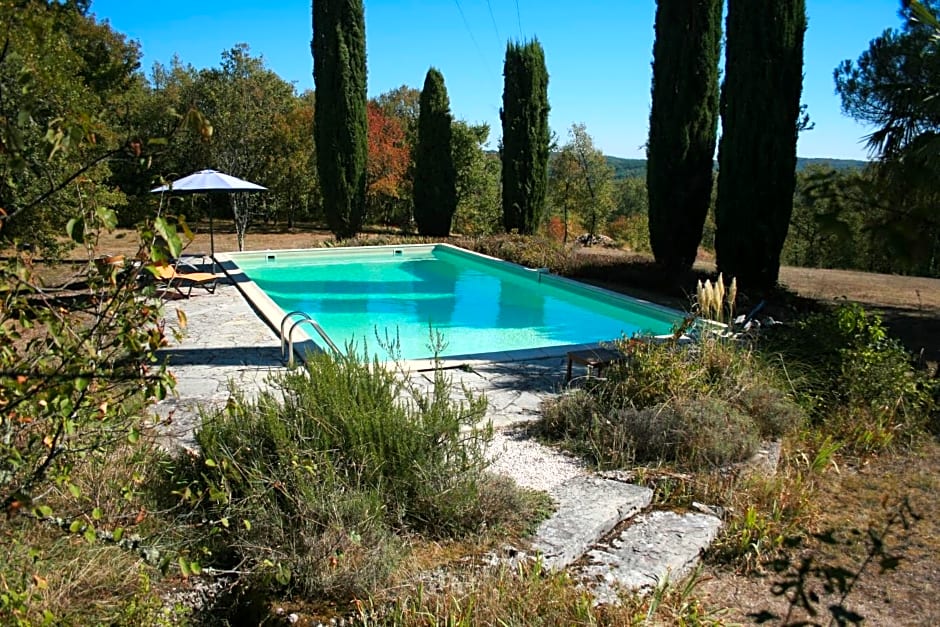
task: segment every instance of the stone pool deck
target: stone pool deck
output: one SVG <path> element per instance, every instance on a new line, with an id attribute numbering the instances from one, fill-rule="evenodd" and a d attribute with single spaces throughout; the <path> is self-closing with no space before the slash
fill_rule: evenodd
<path id="1" fill-rule="evenodd" d="M 721 524 L 717 518 L 691 514 L 669 516 L 660 524 L 658 512 L 647 512 L 651 495 L 649 489 L 593 475 L 579 462 L 526 436 L 524 424 L 537 418 L 541 402 L 565 389 L 567 362 L 564 349 L 554 356 L 534 355 L 511 362 L 473 361 L 447 371 L 459 395 L 461 386 L 486 395 L 489 404 L 486 416 L 496 431 L 489 453 L 492 471 L 510 477 L 523 486 L 547 491 L 554 499 L 558 510 L 536 532 L 532 545 L 550 568 L 570 568 L 596 591 L 598 601 L 613 600 L 616 586 L 647 590 L 664 578 L 675 581 L 694 567 L 701 549 L 711 541 Z M 155 412 L 165 423 L 161 428 L 165 445 L 195 448 L 194 433 L 199 424 L 201 410 L 225 406 L 233 387 L 249 397 L 263 389 L 269 376 L 286 370 L 278 335 L 257 315 L 236 286 L 223 280 L 212 295 L 197 288 L 190 299 L 165 301 L 165 321 L 170 346 L 160 352 L 177 380 L 175 394 L 155 405 Z M 410 370 L 407 375 L 419 389 L 431 387 L 433 372 Z M 630 537 L 632 527 L 642 530 L 642 543 Z M 575 376 L 584 374 L 583 367 L 576 367 Z"/>

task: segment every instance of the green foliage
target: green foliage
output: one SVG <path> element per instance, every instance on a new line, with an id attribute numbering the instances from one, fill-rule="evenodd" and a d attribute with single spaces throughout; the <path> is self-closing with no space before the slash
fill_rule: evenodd
<path id="1" fill-rule="evenodd" d="M 626 178 L 641 178 L 645 180 L 647 159 L 628 159 L 606 155 L 605 157 L 609 166 L 613 169 L 615 180 L 620 180 Z"/>
<path id="2" fill-rule="evenodd" d="M 882 219 L 868 220 L 866 226 L 875 236 L 893 242 L 892 253 L 901 253 L 902 266 L 913 266 L 913 271 L 933 276 L 940 274 L 940 220 L 936 211 L 938 196 L 935 182 L 940 171 L 940 105 L 940 27 L 936 18 L 937 2 L 915 2 L 903 3 L 900 15 L 904 22 L 902 30 L 890 29 L 873 40 L 856 62 L 845 60 L 834 72 L 836 87 L 846 114 L 876 128 L 867 138 L 870 151 L 878 160 L 877 166 L 870 168 L 880 197 L 874 206 L 885 206 L 886 211 L 866 212 L 866 217 L 878 216 Z"/>
<path id="3" fill-rule="evenodd" d="M 278 157 L 291 147 L 297 152 L 297 142 L 309 143 L 309 137 L 299 137 L 285 128 L 289 115 L 300 122 L 298 130 L 311 127 L 309 119 L 305 119 L 296 109 L 304 106 L 294 102 L 294 87 L 264 65 L 263 59 L 251 56 L 248 45 L 242 44 L 222 53 L 221 67 L 200 71 L 194 86 L 198 99 L 194 102 L 201 112 L 214 122 L 212 137 L 205 145 L 205 160 L 198 168 L 214 166 L 228 174 L 265 185 L 278 182 L 283 173 L 291 174 L 291 168 L 301 168 L 303 163 L 289 163 Z M 260 196 L 253 194 L 233 194 L 224 202 L 231 205 L 235 223 L 239 250 L 243 249 L 247 229 L 262 213 Z M 295 152 L 297 158 L 309 157 L 309 153 Z"/>
<path id="4" fill-rule="evenodd" d="M 175 478 L 176 494 L 193 505 L 191 518 L 196 545 L 205 541 L 214 563 L 248 571 L 251 584 L 261 590 L 360 598 L 374 591 L 396 566 L 402 547 L 395 533 L 419 533 L 435 538 L 463 536 L 519 519 L 527 509 L 519 492 L 485 476 L 484 448 L 490 436 L 489 426 L 480 427 L 486 400 L 468 394 L 463 401 L 455 401 L 451 383 L 442 370 L 436 370 L 429 392 L 409 387 L 396 373 L 351 352 L 343 356 L 318 355 L 310 357 L 305 368 L 273 378 L 274 390 L 249 401 L 235 392 L 226 410 L 205 417 L 197 436 L 201 457 L 181 456 Z M 213 521 L 207 536 L 200 528 L 202 520 Z"/>
<path id="5" fill-rule="evenodd" d="M 610 214 L 614 208 L 613 171 L 607 164 L 601 151 L 595 148 L 591 137 L 583 124 L 573 124 L 569 132 L 569 141 L 552 158 L 549 179 L 549 195 L 552 213 L 562 213 L 565 226 L 565 241 L 567 241 L 569 215 L 573 214 L 592 236 L 602 231 Z"/>
<path id="6" fill-rule="evenodd" d="M 655 342 L 636 339 L 621 343 L 620 348 L 626 356 L 624 361 L 609 368 L 607 377 L 545 406 L 541 426 L 548 436 L 564 440 L 576 450 L 591 457 L 599 466 L 623 468 L 633 464 L 666 461 L 690 468 L 709 468 L 747 459 L 756 449 L 760 438 L 777 437 L 798 425 L 802 420 L 802 413 L 779 387 L 780 376 L 755 353 L 733 341 L 707 337 L 692 345 L 682 345 L 675 341 Z"/>
<path id="7" fill-rule="evenodd" d="M 317 104 L 315 111 L 314 136 L 317 153 L 317 166 L 328 226 L 338 239 L 351 237 L 360 231 L 365 210 L 367 141 L 367 114 L 365 24 L 362 0 L 319 0 L 313 4 L 313 37 L 312 46 Z"/>
<path id="8" fill-rule="evenodd" d="M 722 136 L 719 151 L 716 248 L 719 269 L 727 276 L 735 276 L 742 288 L 748 290 L 773 288 L 778 278 L 781 252 L 786 236 L 793 205 L 796 161 L 796 149 L 803 67 L 803 42 L 806 25 L 805 0 L 729 0 L 727 18 L 726 70 L 721 99 Z"/>
<path id="9" fill-rule="evenodd" d="M 930 0 L 920 2 L 916 1 L 903 3 L 900 16 L 904 23 L 901 30 L 889 29 L 873 40 L 856 62 L 845 60 L 834 71 L 836 90 L 841 98 L 843 111 L 852 117 L 878 128 L 867 137 L 870 151 L 883 161 L 892 161 L 903 168 L 905 159 L 910 166 L 927 161 L 934 168 L 938 165 L 936 156 L 937 132 L 940 127 L 940 110 L 935 102 L 940 86 L 940 49 L 937 37 L 940 32 L 936 18 L 937 2 Z"/>
<path id="10" fill-rule="evenodd" d="M 940 223 L 933 222 L 923 211 L 925 202 L 929 204 L 931 195 L 895 185 L 887 178 L 884 165 L 874 164 L 863 170 L 837 170 L 815 167 L 799 172 L 789 235 L 783 251 L 783 262 L 795 265 L 936 276 L 940 271 L 937 253 L 940 245 Z"/>
<path id="11" fill-rule="evenodd" d="M 421 96 L 420 114 L 418 120 L 418 135 L 415 150 L 414 199 L 414 217 L 420 235 L 449 236 L 453 216 L 457 208 L 456 172 L 454 160 L 452 134 L 452 119 L 444 78 L 436 68 L 430 68 L 427 73 Z"/>
<path id="12" fill-rule="evenodd" d="M 470 125 L 462 121 L 455 121 L 453 125 L 453 150 L 456 173 L 457 209 L 454 218 L 454 230 L 462 235 L 469 236 L 491 235 L 502 231 L 502 225 L 500 197 L 500 175 L 501 161 L 497 156 L 484 150 L 490 130 L 487 124 Z"/>
<path id="13" fill-rule="evenodd" d="M 780 355 L 797 381 L 798 398 L 816 424 L 828 428 L 840 439 L 857 448 L 875 450 L 890 445 L 896 436 L 911 437 L 924 427 L 934 406 L 937 383 L 912 368 L 909 355 L 897 340 L 890 338 L 879 316 L 867 312 L 855 303 L 838 306 L 834 311 L 809 315 L 792 324 L 769 331 L 762 341 L 764 351 Z"/>
<path id="14" fill-rule="evenodd" d="M 615 217 L 609 223 L 605 232 L 616 241 L 619 245 L 632 252 L 646 253 L 650 252 L 648 217 L 646 213 Z"/>
<path id="15" fill-rule="evenodd" d="M 525 43 L 508 43 L 504 65 L 505 84 L 501 111 L 502 133 L 501 160 L 503 225 L 507 233 L 533 234 L 542 220 L 546 199 L 550 137 L 548 124 L 549 106 L 547 93 L 548 77 L 542 45 L 536 40 Z"/>
<path id="16" fill-rule="evenodd" d="M 714 154 L 717 135 L 718 111 L 718 64 L 721 46 L 721 19 L 723 2 L 719 0 L 658 0 L 656 13 L 649 142 L 647 148 L 647 183 L 649 190 L 649 214 L 650 242 L 657 262 L 682 271 L 690 269 L 695 260 L 711 198 Z"/>
<path id="17" fill-rule="evenodd" d="M 29 265 L 19 260 L 0 266 L 0 437 L 0 508 L 35 509 L 44 517 L 51 515 L 42 504 L 50 483 L 68 487 L 74 466 L 83 462 L 88 455 L 123 439 L 136 437 L 143 419 L 131 398 L 163 398 L 173 383 L 163 367 L 155 367 L 155 352 L 165 344 L 160 305 L 141 296 L 136 272 L 120 273 L 118 266 L 87 266 L 88 293 L 77 303 L 48 301 L 39 297 L 38 282 Z M 84 243 L 93 241 L 98 219 L 111 223 L 114 215 L 98 210 L 73 223 L 72 236 Z M 167 240 L 151 233 L 152 254 L 166 256 Z M 167 236 L 176 240 L 175 230 Z"/>
<path id="18" fill-rule="evenodd" d="M 86 188 L 108 193 L 104 183 L 110 173 L 104 161 L 122 154 L 125 135 L 119 132 L 117 109 L 123 106 L 139 88 L 139 49 L 109 27 L 76 10 L 75 5 L 40 2 L 12 3 L 0 3 L 0 20 L 4 25 L 4 44 L 0 48 L 0 224 L 0 242 L 15 241 L 37 245 L 54 252 L 55 239 L 72 215 L 77 193 L 72 183 L 80 178 Z"/>
<path id="19" fill-rule="evenodd" d="M 649 206 L 646 179 L 636 176 L 629 176 L 615 181 L 615 204 L 614 211 L 606 229 L 606 234 L 613 238 L 621 245 L 634 252 L 651 252 L 649 237 L 648 214 Z"/>
<path id="20" fill-rule="evenodd" d="M 136 446 L 122 440 L 102 443 L 73 467 L 67 483 L 47 485 L 39 512 L 53 512 L 49 517 L 39 517 L 22 510 L 9 511 L 2 524 L 5 553 L 0 565 L 0 621 L 4 624 L 61 624 L 168 625 L 181 623 L 186 612 L 171 606 L 151 582 L 160 580 L 157 559 L 148 559 L 160 552 L 155 546 L 165 532 L 154 517 L 146 515 L 152 504 L 146 498 L 144 487 L 159 475 L 158 467 L 168 458 L 144 433 Z M 26 603 L 19 608 L 17 597 Z"/>

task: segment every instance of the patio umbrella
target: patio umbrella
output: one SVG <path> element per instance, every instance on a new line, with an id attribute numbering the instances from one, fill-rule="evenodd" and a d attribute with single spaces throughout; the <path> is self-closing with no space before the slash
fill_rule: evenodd
<path id="1" fill-rule="evenodd" d="M 169 193 L 181 195 L 187 195 L 203 193 L 235 193 L 259 191 L 267 191 L 266 187 L 210 169 L 206 169 L 194 173 L 165 185 L 152 189 L 150 193 Z M 209 212 L 210 222 L 210 254 L 215 264 L 214 251 L 214 240 L 213 217 L 211 208 Z"/>

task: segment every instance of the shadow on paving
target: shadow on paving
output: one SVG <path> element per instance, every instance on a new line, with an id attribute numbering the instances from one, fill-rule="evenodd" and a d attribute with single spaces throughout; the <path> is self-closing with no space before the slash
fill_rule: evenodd
<path id="1" fill-rule="evenodd" d="M 158 352 L 158 358 L 165 359 L 170 366 L 194 365 L 235 366 L 272 366 L 281 367 L 285 365 L 280 348 L 267 346 L 251 347 L 193 348 L 175 348 L 165 349 Z"/>
<path id="2" fill-rule="evenodd" d="M 475 365 L 464 371 L 476 375 L 485 380 L 488 389 L 495 390 L 543 392 L 551 393 L 559 391 L 564 383 L 564 358 L 559 357 L 523 363 L 517 362 L 495 362 L 482 365 Z"/>

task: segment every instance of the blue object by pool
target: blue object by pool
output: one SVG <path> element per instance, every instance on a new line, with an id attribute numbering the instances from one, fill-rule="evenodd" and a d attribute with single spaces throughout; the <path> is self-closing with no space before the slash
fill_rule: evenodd
<path id="1" fill-rule="evenodd" d="M 682 313 L 647 303 L 446 245 L 401 246 L 252 253 L 233 253 L 228 256 L 278 308 L 266 316 L 275 327 L 286 312 L 303 311 L 319 323 L 339 346 L 355 341 L 357 347 L 387 358 L 376 338 L 397 337 L 403 360 L 431 357 L 430 340 L 431 330 L 441 335 L 446 345 L 440 356 L 465 356 L 594 343 L 638 334 L 669 334 Z"/>

